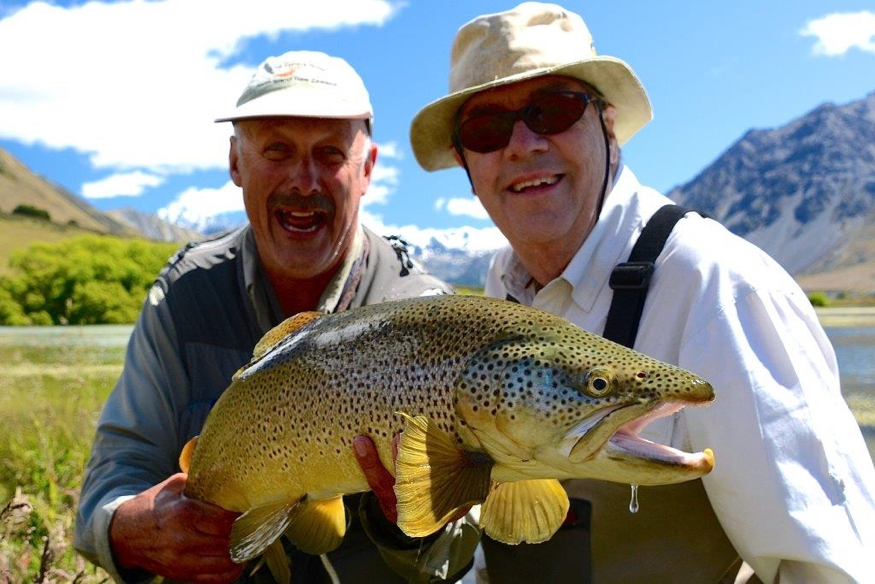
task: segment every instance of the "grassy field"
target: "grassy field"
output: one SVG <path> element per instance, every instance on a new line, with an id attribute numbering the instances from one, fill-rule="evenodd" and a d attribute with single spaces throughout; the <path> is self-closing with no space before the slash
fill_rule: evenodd
<path id="1" fill-rule="evenodd" d="M 130 327 L 81 327 L 33 329 L 0 328 L 0 359 L 4 373 L 0 378 L 0 509 L 0 582 L 76 582 L 84 584 L 108 581 L 107 574 L 83 561 L 72 548 L 72 534 L 81 478 L 99 412 L 121 369 L 125 343 Z M 871 452 L 875 447 L 875 396 L 853 396 L 848 402 L 865 432 Z M 855 321 L 845 308 L 820 311 L 822 319 L 831 325 L 875 326 L 875 308 L 857 312 Z"/>
<path id="2" fill-rule="evenodd" d="M 78 582 L 82 584 L 107 581 L 107 575 L 84 561 L 72 548 L 72 535 L 81 477 L 88 454 L 98 414 L 121 369 L 124 347 L 122 343 L 96 344 L 75 335 L 77 329 L 71 329 L 71 338 L 47 338 L 40 342 L 23 342 L 14 334 L 0 334 L 0 360 L 3 364 L 3 374 L 0 378 L 0 417 L 3 421 L 3 430 L 0 434 L 0 582 Z M 130 327 L 120 327 L 124 336 Z"/>

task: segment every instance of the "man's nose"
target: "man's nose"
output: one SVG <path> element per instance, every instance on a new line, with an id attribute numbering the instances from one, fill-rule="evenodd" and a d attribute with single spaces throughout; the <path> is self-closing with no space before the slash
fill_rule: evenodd
<path id="1" fill-rule="evenodd" d="M 311 194 L 319 192 L 319 173 L 318 166 L 311 157 L 302 157 L 289 167 L 289 179 L 303 195 Z"/>
<path id="2" fill-rule="evenodd" d="M 515 121 L 511 135 L 508 144 L 505 149 L 506 153 L 512 156 L 524 156 L 535 151 L 542 151 L 546 149 L 548 145 L 548 141 L 545 136 L 532 130 L 525 124 L 523 120 L 519 119 Z"/>

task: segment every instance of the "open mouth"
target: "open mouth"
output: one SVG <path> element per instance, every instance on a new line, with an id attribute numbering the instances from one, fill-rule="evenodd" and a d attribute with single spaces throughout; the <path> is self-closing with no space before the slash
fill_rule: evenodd
<path id="1" fill-rule="evenodd" d="M 566 436 L 566 442 L 570 447 L 568 454 L 572 462 L 581 462 L 596 455 L 604 449 L 612 459 L 620 457 L 634 459 L 659 465 L 710 470 L 713 465 L 713 455 L 710 450 L 699 453 L 688 453 L 666 445 L 656 443 L 643 438 L 639 435 L 642 429 L 656 419 L 672 415 L 685 407 L 685 403 L 670 402 L 661 405 L 642 415 L 639 406 L 619 406 L 603 410 L 576 425 Z"/>
<path id="2" fill-rule="evenodd" d="M 288 232 L 305 234 L 315 232 L 327 223 L 327 214 L 319 210 L 295 211 L 295 210 L 279 208 L 274 211 L 274 216 L 281 227 Z"/>
<path id="3" fill-rule="evenodd" d="M 551 186 L 557 183 L 562 177 L 562 175 L 553 175 L 555 176 L 546 177 L 518 183 L 511 185 L 510 190 L 515 193 L 520 193 L 532 189 L 538 189 L 536 188 Z"/>
<path id="4" fill-rule="evenodd" d="M 701 467 L 707 455 L 703 453 L 688 453 L 669 446 L 653 442 L 639 436 L 640 431 L 652 421 L 659 418 L 669 416 L 683 409 L 684 404 L 668 403 L 661 406 L 644 416 L 627 423 L 618 428 L 610 438 L 608 442 L 614 451 L 619 451 L 629 456 L 670 465 L 688 467 Z"/>

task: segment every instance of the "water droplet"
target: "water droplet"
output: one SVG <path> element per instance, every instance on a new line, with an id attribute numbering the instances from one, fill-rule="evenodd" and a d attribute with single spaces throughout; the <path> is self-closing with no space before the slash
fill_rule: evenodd
<path id="1" fill-rule="evenodd" d="M 629 511 L 634 514 L 638 512 L 639 508 L 638 495 L 638 484 L 631 484 L 631 498 L 629 506 Z"/>

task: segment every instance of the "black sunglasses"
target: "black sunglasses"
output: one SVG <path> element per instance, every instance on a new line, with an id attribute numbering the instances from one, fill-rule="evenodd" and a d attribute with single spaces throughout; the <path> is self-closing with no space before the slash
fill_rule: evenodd
<path id="1" fill-rule="evenodd" d="M 454 134 L 454 144 L 471 151 L 481 153 L 493 152 L 507 146 L 512 135 L 515 123 L 521 119 L 530 130 L 541 135 L 551 135 L 563 132 L 583 117 L 589 102 L 598 102 L 598 98 L 582 92 L 553 92 L 537 98 L 526 106 L 514 111 L 491 113 L 476 115 L 457 125 Z"/>

